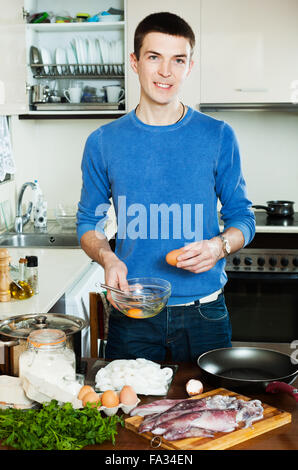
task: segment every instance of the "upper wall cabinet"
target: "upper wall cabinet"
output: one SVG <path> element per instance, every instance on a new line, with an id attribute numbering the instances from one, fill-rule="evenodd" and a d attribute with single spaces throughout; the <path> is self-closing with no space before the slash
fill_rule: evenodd
<path id="1" fill-rule="evenodd" d="M 201 103 L 291 103 L 293 92 L 291 88 L 293 81 L 298 80 L 298 0 L 201 0 Z"/>
<path id="2" fill-rule="evenodd" d="M 26 58 L 25 35 L 25 26 L 22 13 L 23 0 L 15 0 L 12 2 L 1 0 L 0 3 L 1 7 L 0 30 L 1 57 L 0 64 L 0 115 L 17 114 L 25 112 L 28 108 L 26 101 Z"/>
<path id="3" fill-rule="evenodd" d="M 7 6 L 7 2 L 0 0 L 0 4 L 5 14 L 1 19 L 0 29 L 3 58 L 0 67 L 0 113 L 5 114 L 21 114 L 33 117 L 40 115 L 74 115 L 93 114 L 113 117 L 126 112 L 126 23 L 125 0 L 72 0 L 16 0 Z M 84 14 L 90 15 L 87 20 Z"/>
<path id="4" fill-rule="evenodd" d="M 184 103 L 195 108 L 199 107 L 200 99 L 200 66 L 199 62 L 200 28 L 200 0 L 168 0 L 151 0 L 147 2 L 139 0 L 127 0 L 127 34 L 128 54 L 134 51 L 134 32 L 139 22 L 148 15 L 155 12 L 168 11 L 177 14 L 186 20 L 190 25 L 195 33 L 197 45 L 194 51 L 193 60 L 194 58 L 194 65 L 190 74 L 186 79 L 181 91 L 180 98 Z M 128 110 L 134 109 L 138 103 L 140 92 L 138 78 L 128 65 Z"/>

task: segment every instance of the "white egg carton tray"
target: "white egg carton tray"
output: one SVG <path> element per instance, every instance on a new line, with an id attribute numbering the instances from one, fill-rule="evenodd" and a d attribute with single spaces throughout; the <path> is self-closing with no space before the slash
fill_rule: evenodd
<path id="1" fill-rule="evenodd" d="M 122 403 L 119 403 L 119 405 L 115 407 L 109 407 L 101 406 L 97 409 L 100 411 L 103 411 L 107 416 L 111 416 L 115 415 L 118 411 L 120 408 L 125 414 L 129 414 L 131 410 L 137 406 L 140 401 L 140 400 L 138 397 L 137 400 L 135 404 L 131 405 L 126 405 Z M 119 398 L 120 395 L 120 392 L 117 392 Z M 103 393 L 99 394 L 100 399 L 101 397 Z"/>

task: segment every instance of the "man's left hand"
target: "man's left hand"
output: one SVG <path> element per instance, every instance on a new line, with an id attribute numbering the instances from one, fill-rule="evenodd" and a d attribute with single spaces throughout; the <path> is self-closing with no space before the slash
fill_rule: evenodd
<path id="1" fill-rule="evenodd" d="M 193 242 L 187 245 L 182 248 L 182 252 L 177 258 L 177 267 L 190 271 L 194 273 L 199 273 L 207 271 L 211 269 L 216 264 L 218 260 L 224 257 L 222 246 L 222 240 L 218 237 L 214 237 L 214 238 L 197 242 Z"/>

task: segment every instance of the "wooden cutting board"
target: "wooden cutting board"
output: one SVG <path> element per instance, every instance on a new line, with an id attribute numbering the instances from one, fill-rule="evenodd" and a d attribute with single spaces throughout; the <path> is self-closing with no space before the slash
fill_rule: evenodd
<path id="1" fill-rule="evenodd" d="M 199 437 L 187 438 L 174 441 L 170 441 L 166 440 L 161 437 L 161 443 L 159 448 L 174 450 L 224 450 L 250 439 L 291 422 L 291 414 L 280 410 L 266 404 L 262 403 L 264 410 L 263 419 L 252 423 L 252 427 L 244 428 L 240 428 L 228 433 L 219 432 L 214 434 L 213 438 Z M 247 400 L 252 399 L 223 388 L 219 388 L 196 396 L 189 399 L 208 397 L 216 394 L 234 396 L 238 399 Z M 143 417 L 136 416 L 125 419 L 125 427 L 130 430 L 138 434 L 139 425 L 143 421 Z M 139 435 L 151 441 L 154 436 L 151 432 L 146 432 Z M 155 447 L 159 440 L 156 438 L 152 446 Z"/>

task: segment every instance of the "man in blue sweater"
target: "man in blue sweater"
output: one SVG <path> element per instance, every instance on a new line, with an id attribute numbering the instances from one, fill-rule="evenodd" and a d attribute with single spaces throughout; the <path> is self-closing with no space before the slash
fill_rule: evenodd
<path id="1" fill-rule="evenodd" d="M 110 315 L 108 340 L 106 348 L 106 358 L 142 358 L 158 361 L 164 360 L 168 351 L 174 361 L 195 361 L 199 355 L 207 350 L 231 346 L 231 327 L 223 292 L 227 277 L 225 271 L 225 256 L 238 250 L 252 240 L 255 230 L 255 221 L 242 174 L 238 145 L 233 129 L 226 123 L 203 114 L 179 102 L 179 92 L 193 65 L 192 56 L 195 40 L 194 32 L 183 19 L 167 12 L 149 15 L 138 26 L 135 33 L 134 52 L 130 55 L 131 66 L 140 79 L 140 99 L 137 108 L 121 118 L 99 128 L 87 138 L 82 164 L 83 184 L 78 213 L 78 235 L 82 247 L 89 256 L 104 267 L 106 284 L 123 289 L 127 289 L 127 278 L 144 277 L 156 277 L 168 280 L 172 286 L 172 294 L 166 308 L 156 317 L 141 320 L 128 318 L 113 307 Z M 114 203 L 118 226 L 115 253 L 111 249 L 104 233 L 104 226 L 111 197 Z M 169 251 L 183 247 L 177 267 L 168 265 L 164 258 Z M 220 233 L 217 211 L 218 199 L 221 204 L 221 214 L 224 224 L 224 232 Z"/>

